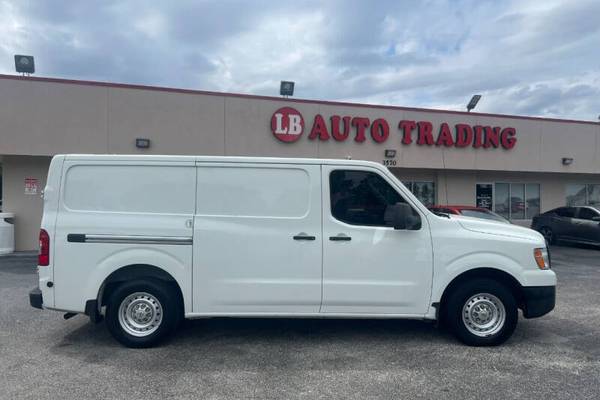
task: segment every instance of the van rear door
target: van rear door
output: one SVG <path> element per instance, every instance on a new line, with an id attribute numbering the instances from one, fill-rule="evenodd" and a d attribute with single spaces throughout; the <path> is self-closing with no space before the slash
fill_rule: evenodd
<path id="1" fill-rule="evenodd" d="M 321 179 L 320 165 L 230 163 L 218 163 L 198 162 L 197 179 L 197 201 L 194 225 L 194 268 L 193 272 L 194 294 L 194 314 L 207 314 L 318 313 L 321 301 L 322 243 L 321 228 Z"/>

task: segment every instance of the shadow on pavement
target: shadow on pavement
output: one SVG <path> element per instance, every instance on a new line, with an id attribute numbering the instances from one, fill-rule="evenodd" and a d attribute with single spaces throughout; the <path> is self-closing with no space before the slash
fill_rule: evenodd
<path id="1" fill-rule="evenodd" d="M 424 347 L 462 347 L 452 336 L 426 322 L 406 320 L 284 319 L 217 319 L 184 321 L 172 338 L 157 348 L 139 350 L 125 348 L 112 338 L 103 323 L 97 325 L 87 322 L 56 339 L 56 344 L 50 348 L 53 354 L 91 363 L 129 365 L 136 361 L 162 360 L 159 364 L 145 362 L 147 369 L 158 370 L 165 368 L 183 370 L 191 364 L 197 369 L 235 368 L 250 369 L 258 368 L 265 363 L 272 365 L 283 363 L 287 366 L 306 368 L 306 364 L 337 363 L 344 368 L 358 368 L 367 363 L 376 363 L 398 351 L 406 353 L 422 352 Z"/>

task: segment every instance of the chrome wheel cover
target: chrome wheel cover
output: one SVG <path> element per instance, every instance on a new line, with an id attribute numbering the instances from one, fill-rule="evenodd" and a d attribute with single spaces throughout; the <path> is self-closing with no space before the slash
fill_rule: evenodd
<path id="1" fill-rule="evenodd" d="M 146 292 L 136 292 L 126 297 L 121 303 L 119 307 L 118 319 L 121 326 L 128 334 L 138 337 L 145 337 L 155 332 L 160 326 L 163 316 L 162 306 L 156 297 Z"/>
<path id="2" fill-rule="evenodd" d="M 470 333 L 479 337 L 486 337 L 491 336 L 499 332 L 504 326 L 506 319 L 506 313 L 505 308 L 501 301 L 494 295 L 487 293 L 479 293 L 470 297 L 464 304 L 462 312 L 462 319 L 465 326 Z"/>

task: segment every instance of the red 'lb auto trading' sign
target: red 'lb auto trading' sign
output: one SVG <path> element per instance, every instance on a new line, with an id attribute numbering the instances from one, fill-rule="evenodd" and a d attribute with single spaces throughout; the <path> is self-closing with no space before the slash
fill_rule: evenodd
<path id="1" fill-rule="evenodd" d="M 511 127 L 496 127 L 459 123 L 452 126 L 445 122 L 441 123 L 439 127 L 434 127 L 432 123 L 428 121 L 401 120 L 397 123 L 397 128 L 401 136 L 401 144 L 408 145 L 414 143 L 418 145 L 451 147 L 496 148 L 513 149 L 517 141 L 516 129 Z M 359 143 L 371 140 L 377 143 L 384 143 L 390 137 L 390 125 L 386 119 L 382 118 L 371 120 L 365 117 L 332 115 L 327 122 L 322 115 L 317 114 L 312 122 L 308 139 L 326 141 L 330 140 L 342 142 L 348 140 L 353 140 Z M 284 107 L 276 110 L 271 119 L 271 128 L 275 137 L 286 143 L 297 141 L 302 135 L 304 131 L 304 120 L 300 112 L 290 107 Z"/>

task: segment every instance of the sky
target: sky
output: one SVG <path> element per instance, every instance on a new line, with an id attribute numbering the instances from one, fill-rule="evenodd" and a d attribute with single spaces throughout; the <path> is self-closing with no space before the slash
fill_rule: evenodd
<path id="1" fill-rule="evenodd" d="M 310 0 L 130 1 L 0 0 L 0 74 L 14 74 L 14 54 L 35 55 L 36 76 L 90 80 L 277 96 L 281 79 L 296 81 L 295 98 L 301 98 L 457 110 L 463 110 L 473 94 L 484 95 L 475 111 L 495 113 L 553 117 L 597 121 L 600 114 L 600 0 L 572 0 L 451 0 L 445 1 L 365 0 Z"/>

